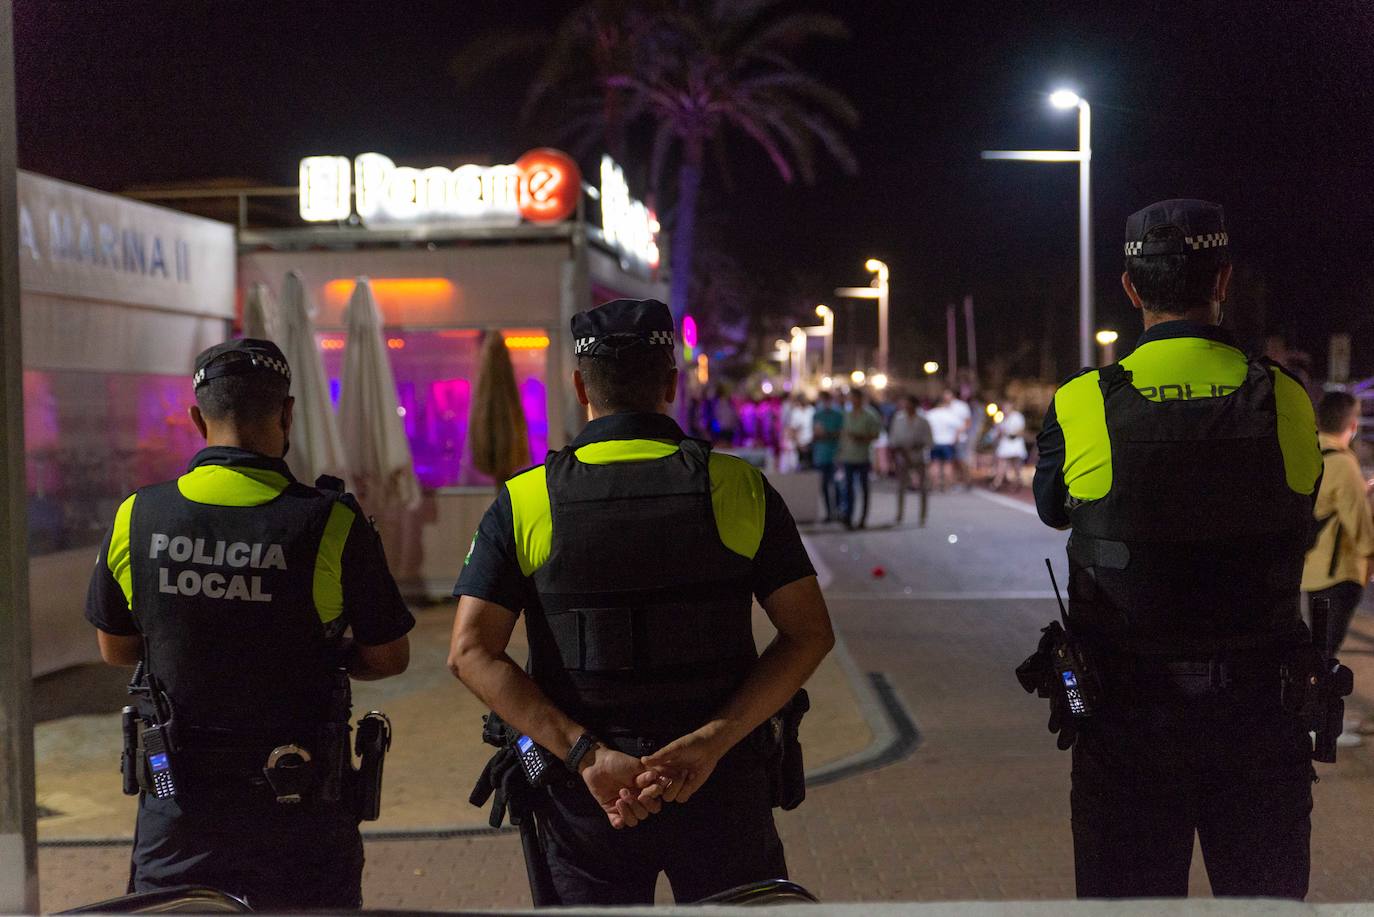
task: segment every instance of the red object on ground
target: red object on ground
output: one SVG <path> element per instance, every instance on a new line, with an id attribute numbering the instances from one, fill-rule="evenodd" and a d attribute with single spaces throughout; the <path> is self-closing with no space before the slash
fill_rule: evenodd
<path id="1" fill-rule="evenodd" d="M 885 568 L 881 566 L 875 566 L 872 570 L 872 575 L 876 578 L 881 578 L 885 576 Z"/>

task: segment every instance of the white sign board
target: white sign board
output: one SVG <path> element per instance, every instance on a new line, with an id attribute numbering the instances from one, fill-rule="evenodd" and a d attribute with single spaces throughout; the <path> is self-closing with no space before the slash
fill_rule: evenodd
<path id="1" fill-rule="evenodd" d="M 20 280 L 22 290 L 66 298 L 161 308 L 197 315 L 230 318 L 234 317 L 236 244 L 233 226 L 96 191 L 21 170 L 18 175 Z"/>

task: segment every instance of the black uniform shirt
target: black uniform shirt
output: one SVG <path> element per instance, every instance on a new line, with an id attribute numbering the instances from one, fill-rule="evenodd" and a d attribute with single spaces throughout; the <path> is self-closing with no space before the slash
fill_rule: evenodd
<path id="1" fill-rule="evenodd" d="M 498 604 L 517 613 L 540 606 L 532 579 L 522 571 L 516 539 L 511 493 L 507 484 L 484 515 L 454 589 L 454 596 L 468 595 Z M 815 573 L 791 514 L 778 492 L 760 475 L 764 530 L 752 560 L 751 587 L 756 598 L 763 599 L 781 587 Z M 655 444 L 675 444 L 686 437 L 674 420 L 661 414 L 616 414 L 592 420 L 571 445 L 576 449 L 613 441 L 645 445 L 651 455 Z M 736 471 L 717 463 L 742 463 L 739 458 L 712 454 L 713 491 L 722 483 L 714 476 L 719 472 Z M 717 502 L 717 514 L 723 510 Z M 745 473 L 758 474 L 750 468 Z"/>
<path id="2" fill-rule="evenodd" d="M 373 647 L 401 638 L 413 628 L 416 621 L 406 605 L 389 570 L 379 541 L 366 518 L 356 512 L 342 548 L 340 568 L 342 610 L 330 629 L 337 634 L 346 626 L 351 627 L 355 641 Z M 128 636 L 140 633 L 135 614 L 123 589 L 111 568 L 117 565 L 119 552 L 129 552 L 127 516 L 121 540 L 118 521 L 102 544 L 89 589 L 85 613 L 87 620 L 101 631 L 115 635 Z M 201 450 L 191 461 L 187 476 L 217 467 L 269 473 L 261 478 L 282 490 L 294 480 L 285 461 L 230 447 L 212 447 Z"/>

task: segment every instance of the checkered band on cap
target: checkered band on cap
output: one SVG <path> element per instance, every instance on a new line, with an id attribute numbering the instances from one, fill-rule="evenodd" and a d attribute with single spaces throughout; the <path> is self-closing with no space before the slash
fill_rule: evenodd
<path id="1" fill-rule="evenodd" d="M 639 337 L 650 345 L 666 346 L 673 347 L 675 339 L 673 331 L 651 331 L 646 333 L 636 332 L 620 332 L 600 337 L 592 336 L 574 339 L 574 355 L 580 355 L 591 352 L 595 347 L 597 343 L 608 338 L 622 338 Z"/>
<path id="2" fill-rule="evenodd" d="M 1190 245 L 1193 250 L 1198 250 L 1224 246 L 1228 245 L 1228 234 L 1223 231 L 1191 237 L 1185 237 L 1184 242 Z"/>
<path id="3" fill-rule="evenodd" d="M 1227 246 L 1229 242 L 1228 234 L 1223 231 L 1194 236 L 1185 236 L 1181 241 L 1194 251 Z M 1129 257 L 1142 255 L 1145 242 L 1141 241 L 1126 242 L 1124 247 L 1125 255 Z"/>
<path id="4" fill-rule="evenodd" d="M 260 353 L 246 353 L 246 360 L 234 361 L 229 362 L 244 362 L 249 364 L 254 368 L 261 368 L 270 370 L 281 376 L 289 383 L 291 379 L 291 372 L 288 364 L 284 361 L 269 355 Z M 216 360 L 198 370 L 193 376 L 193 388 L 198 388 L 207 380 L 207 376 L 212 369 L 220 371 L 208 376 L 210 378 L 217 378 L 228 374 L 221 369 L 226 363 L 221 360 Z M 230 351 L 240 353 L 244 351 Z"/>

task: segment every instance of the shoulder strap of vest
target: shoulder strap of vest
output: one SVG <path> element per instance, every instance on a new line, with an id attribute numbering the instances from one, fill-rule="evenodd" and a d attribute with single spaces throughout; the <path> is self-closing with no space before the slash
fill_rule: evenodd
<path id="1" fill-rule="evenodd" d="M 709 468 L 709 456 L 712 448 L 710 443 L 706 441 L 687 437 L 680 441 L 679 448 L 681 452 L 697 465 L 703 468 Z"/>
<path id="2" fill-rule="evenodd" d="M 1118 362 L 1099 368 L 1099 385 L 1105 401 L 1117 389 L 1124 385 L 1129 385 L 1131 380 L 1131 372 Z"/>

